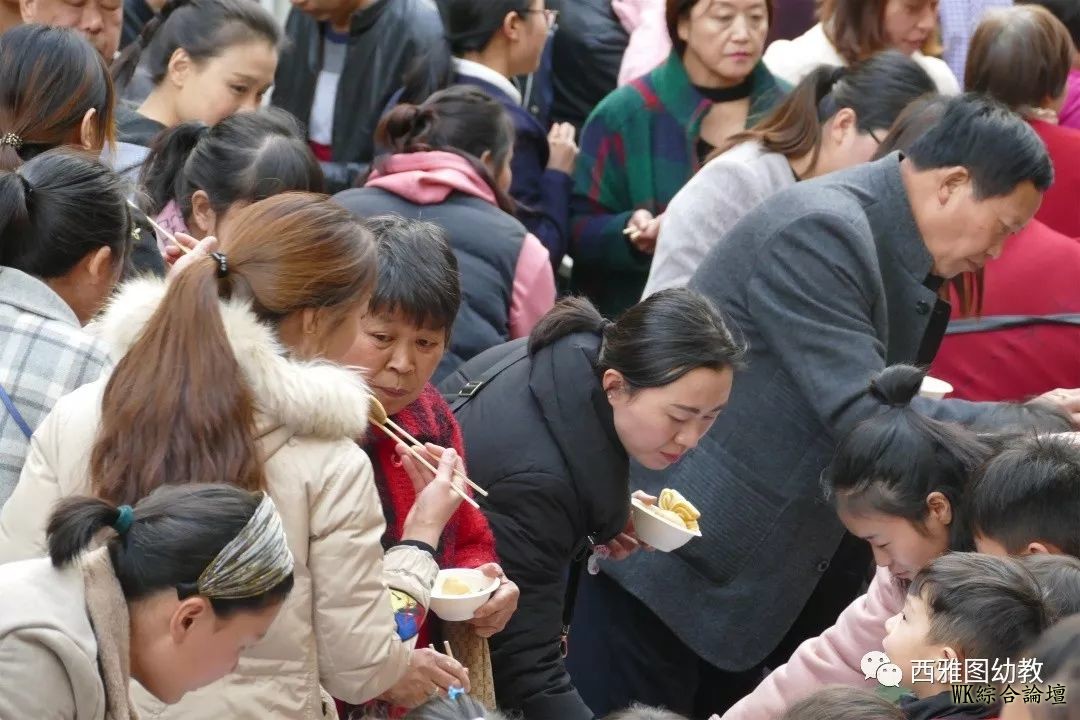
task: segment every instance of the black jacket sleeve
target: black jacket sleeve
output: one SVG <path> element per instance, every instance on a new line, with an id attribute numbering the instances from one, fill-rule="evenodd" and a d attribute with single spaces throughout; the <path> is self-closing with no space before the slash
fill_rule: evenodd
<path id="1" fill-rule="evenodd" d="M 563 660 L 560 643 L 566 583 L 574 532 L 570 519 L 577 514 L 574 497 L 561 479 L 545 473 L 521 473 L 504 478 L 489 486 L 484 508 L 496 539 L 496 546 L 504 571 L 519 586 L 521 594 L 517 611 L 504 630 L 490 640 L 498 707 L 505 710 L 521 712 L 526 720 L 592 720 L 593 715 L 573 686 Z"/>

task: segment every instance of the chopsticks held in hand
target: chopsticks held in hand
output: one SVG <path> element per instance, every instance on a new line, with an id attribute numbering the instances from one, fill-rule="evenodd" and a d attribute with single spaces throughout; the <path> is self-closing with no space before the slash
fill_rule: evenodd
<path id="1" fill-rule="evenodd" d="M 192 251 L 177 240 L 175 236 L 159 224 L 152 218 L 141 210 L 134 202 L 128 199 L 127 204 L 141 214 L 156 232 L 160 234 L 173 245 L 179 248 L 185 255 Z"/>
<path id="2" fill-rule="evenodd" d="M 370 422 L 381 430 L 396 442 L 405 445 L 411 455 L 421 464 L 433 474 L 437 474 L 437 468 L 432 465 L 416 447 L 424 448 L 424 453 L 435 459 L 433 455 L 417 440 L 390 419 L 385 409 L 376 397 L 372 396 L 368 399 L 370 403 Z M 479 504 L 452 481 L 451 486 L 454 492 L 474 508 L 479 509 Z M 460 479 L 485 497 L 488 493 L 481 488 L 455 468 L 453 476 Z"/>

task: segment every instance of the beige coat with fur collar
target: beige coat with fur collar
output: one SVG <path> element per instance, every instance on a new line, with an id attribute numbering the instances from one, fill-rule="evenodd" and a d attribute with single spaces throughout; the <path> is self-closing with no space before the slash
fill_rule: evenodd
<path id="1" fill-rule="evenodd" d="M 128 608 L 106 551 L 102 548 L 63 568 L 54 568 L 46 557 L 0 566 L 0 718 L 26 718 L 62 720 L 137 720 L 128 697 L 130 668 Z"/>
<path id="2" fill-rule="evenodd" d="M 407 546 L 382 553 L 384 518 L 368 457 L 352 440 L 366 433 L 368 392 L 362 380 L 344 369 L 325 364 L 298 363 L 285 358 L 272 333 L 239 301 L 221 304 L 227 335 L 256 398 L 261 447 L 265 454 L 269 490 L 281 514 L 296 562 L 294 589 L 265 640 L 242 657 L 236 674 L 186 697 L 180 704 L 166 709 L 134 685 L 134 695 L 143 718 L 271 718 L 312 719 L 335 715 L 332 706 L 324 709 L 319 684 L 336 697 L 356 703 L 373 698 L 393 686 L 408 668 L 411 643 L 399 640 L 387 585 L 407 592 L 426 607 L 438 567 L 428 553 Z M 88 492 L 88 460 L 99 422 L 104 378 L 62 398 L 36 434 L 18 486 L 0 515 L 0 563 L 41 555 L 45 552 L 44 529 L 51 506 L 59 497 Z M 133 343 L 165 293 L 163 282 L 141 279 L 125 286 L 92 331 L 105 341 L 117 360 Z"/>

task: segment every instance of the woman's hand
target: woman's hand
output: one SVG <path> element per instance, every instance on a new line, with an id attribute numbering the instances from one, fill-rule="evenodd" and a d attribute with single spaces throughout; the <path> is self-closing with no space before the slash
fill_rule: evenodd
<path id="1" fill-rule="evenodd" d="M 639 209 L 632 214 L 624 231 L 629 241 L 638 251 L 648 254 L 654 254 L 659 233 L 662 216 L 654 217 L 652 213 L 644 209 Z"/>
<path id="2" fill-rule="evenodd" d="M 575 141 L 575 127 L 569 123 L 557 123 L 552 126 L 548 136 L 549 152 L 548 169 L 560 171 L 568 175 L 573 174 L 579 149 Z"/>
<path id="3" fill-rule="evenodd" d="M 652 551 L 652 548 L 637 538 L 633 522 L 633 516 L 631 512 L 626 526 L 620 534 L 606 544 L 608 551 L 608 557 L 613 560 L 622 560 L 639 550 Z M 639 490 L 633 493 L 632 497 L 637 499 L 646 505 L 652 506 L 656 504 L 657 498 Z"/>
<path id="4" fill-rule="evenodd" d="M 1047 392 L 1031 401 L 1033 402 L 1041 402 L 1053 405 L 1058 408 L 1068 416 L 1074 427 L 1080 429 L 1080 389 L 1058 389 Z"/>
<path id="5" fill-rule="evenodd" d="M 450 688 L 455 686 L 463 688 L 467 692 L 471 689 L 467 669 L 454 659 L 429 648 L 412 650 L 410 666 L 405 676 L 383 695 L 382 699 L 400 707 L 413 708 L 419 706 L 437 694 L 445 696 Z"/>
<path id="6" fill-rule="evenodd" d="M 463 472 L 461 460 L 453 448 L 443 448 L 430 444 L 426 445 L 427 454 L 422 447 L 415 450 L 427 459 L 434 455 L 438 460 L 438 472 L 434 475 L 414 458 L 406 445 L 400 443 L 395 447 L 403 466 L 413 483 L 417 496 L 404 522 L 402 540 L 418 540 L 436 548 L 445 525 L 460 505 L 462 499 L 454 490 L 453 469 Z"/>
<path id="7" fill-rule="evenodd" d="M 218 241 L 216 237 L 208 236 L 197 242 L 192 236 L 182 233 L 176 233 L 173 237 L 189 251 L 187 252 L 171 242 L 165 246 L 164 260 L 168 268 L 168 277 L 173 276 L 190 265 L 206 257 L 217 249 Z"/>
<path id="8" fill-rule="evenodd" d="M 489 600 L 476 611 L 470 623 L 479 637 L 488 638 L 504 629 L 509 620 L 517 609 L 520 592 L 516 584 L 507 579 L 500 566 L 494 563 L 489 563 L 476 568 L 490 578 L 500 578 L 500 584 Z"/>

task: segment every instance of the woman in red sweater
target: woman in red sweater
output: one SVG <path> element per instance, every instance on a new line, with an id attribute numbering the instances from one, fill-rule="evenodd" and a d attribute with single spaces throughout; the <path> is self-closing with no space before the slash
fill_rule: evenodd
<path id="1" fill-rule="evenodd" d="M 1046 145 L 1053 163 L 1055 176 L 1052 187 L 1046 192 L 1036 220 L 1069 237 L 1080 237 L 1080 164 L 1076 160 L 1080 155 L 1080 130 L 1059 126 L 1056 117 L 1066 98 L 1068 78 L 1075 52 L 1067 27 L 1046 9 L 1038 5 L 1018 5 L 988 13 L 981 22 L 971 41 L 964 77 L 966 90 L 989 95 L 1025 116 Z"/>
<path id="2" fill-rule="evenodd" d="M 347 361 L 363 369 L 370 387 L 395 422 L 437 454 L 449 446 L 465 457 L 461 431 L 448 405 L 429 381 L 442 357 L 461 298 L 456 259 L 438 226 L 391 215 L 364 221 L 377 238 L 378 276 L 376 288 L 360 325 L 360 332 Z M 487 638 L 503 629 L 517 607 L 518 587 L 505 576 L 498 564 L 493 536 L 484 515 L 464 502 L 445 527 L 440 547 L 433 552 L 441 568 L 477 568 L 489 576 L 501 578 L 501 586 L 470 622 L 478 636 Z M 437 693 L 444 694 L 453 686 L 467 686 L 468 672 L 458 662 L 427 647 L 441 640 L 438 620 L 431 614 L 421 630 L 408 675 L 378 700 L 394 718 Z M 413 459 L 387 435 L 374 429 L 362 442 L 371 459 L 386 518 L 385 545 L 393 545 L 401 535 L 403 524 L 416 498 L 416 491 L 403 465 Z M 339 707 L 341 717 L 348 717 L 348 708 Z"/>

